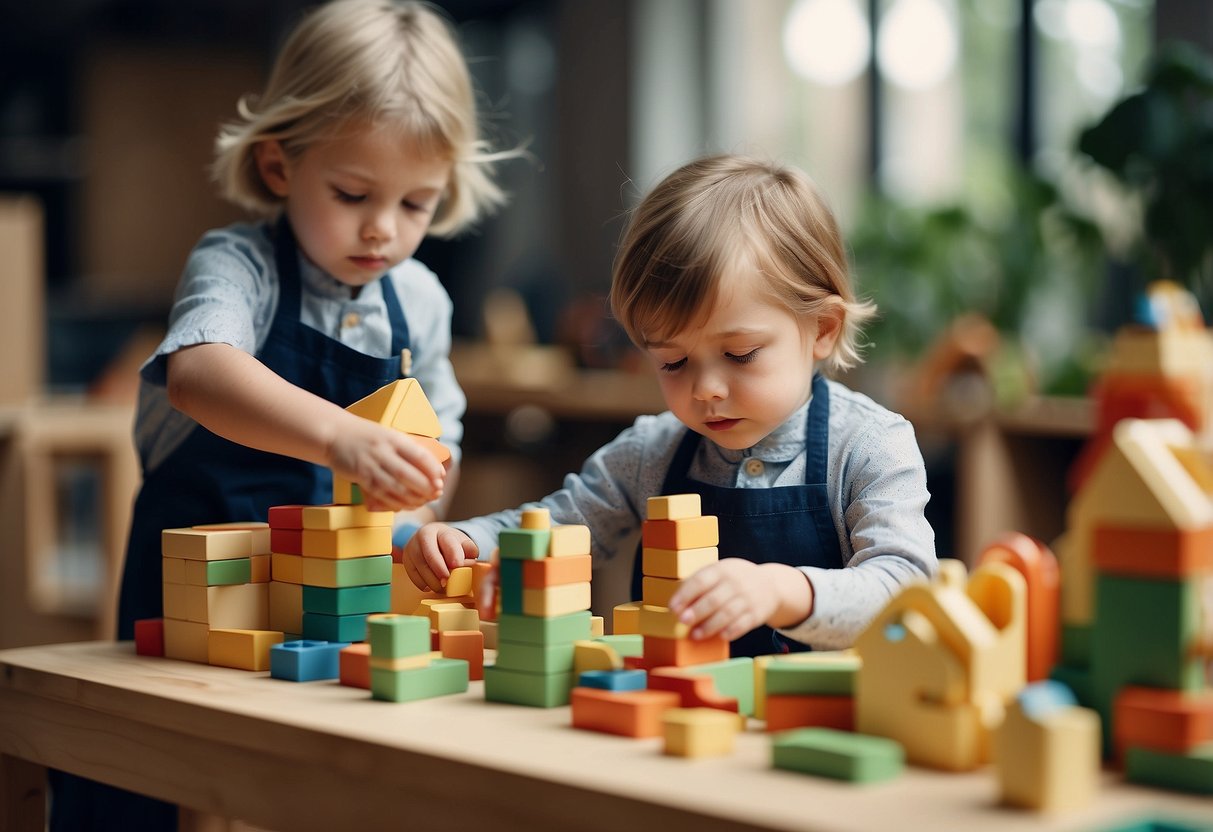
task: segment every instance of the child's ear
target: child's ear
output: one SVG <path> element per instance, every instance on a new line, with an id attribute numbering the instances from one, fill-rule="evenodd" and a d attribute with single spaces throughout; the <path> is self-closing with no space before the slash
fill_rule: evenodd
<path id="1" fill-rule="evenodd" d="M 260 175 L 268 190 L 280 198 L 285 198 L 289 192 L 289 181 L 288 164 L 285 152 L 279 140 L 265 140 L 256 144 L 253 149 L 256 166 Z"/>
<path id="2" fill-rule="evenodd" d="M 817 320 L 816 334 L 813 346 L 813 356 L 816 361 L 822 361 L 826 359 L 832 354 L 840 336 L 845 317 L 845 310 L 842 304 L 838 302 L 830 302 L 818 313 Z"/>

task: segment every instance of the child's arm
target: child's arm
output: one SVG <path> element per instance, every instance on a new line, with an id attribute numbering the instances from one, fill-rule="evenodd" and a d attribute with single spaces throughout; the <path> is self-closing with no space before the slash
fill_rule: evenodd
<path id="1" fill-rule="evenodd" d="M 265 451 L 289 456 L 332 468 L 335 474 L 359 483 L 371 510 L 394 510 L 416 508 L 441 496 L 445 474 L 442 466 L 424 448 L 403 434 L 357 416 L 328 401 L 291 384 L 244 351 L 223 343 L 206 343 L 184 348 L 168 356 L 168 394 L 172 404 L 209 430 L 232 441 Z"/>

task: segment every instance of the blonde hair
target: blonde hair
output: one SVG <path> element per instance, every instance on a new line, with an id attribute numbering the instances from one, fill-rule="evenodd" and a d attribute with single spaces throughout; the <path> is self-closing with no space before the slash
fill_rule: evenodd
<path id="1" fill-rule="evenodd" d="M 614 263 L 610 298 L 613 312 L 636 345 L 668 340 L 710 310 L 728 273 L 740 268 L 755 268 L 762 274 L 773 297 L 804 323 L 834 306 L 841 312 L 841 329 L 826 369 L 837 373 L 862 361 L 859 337 L 862 325 L 876 313 L 874 304 L 856 299 L 851 283 L 843 241 L 833 214 L 808 176 L 794 168 L 730 154 L 693 160 L 665 178 L 637 205 L 625 230 Z"/>
<path id="2" fill-rule="evenodd" d="M 223 197 L 259 215 L 276 215 L 282 202 L 263 182 L 253 156 L 256 144 L 278 139 L 289 156 L 296 159 L 308 146 L 338 137 L 352 125 L 395 126 L 414 149 L 453 161 L 451 177 L 428 233 L 440 236 L 453 235 L 505 200 L 491 176 L 492 163 L 517 152 L 493 153 L 479 134 L 475 98 L 468 69 L 449 25 L 426 4 L 389 0 L 335 0 L 310 12 L 291 34 L 277 58 L 263 94 L 238 101 L 239 118 L 223 126 L 217 138 L 213 174 Z"/>

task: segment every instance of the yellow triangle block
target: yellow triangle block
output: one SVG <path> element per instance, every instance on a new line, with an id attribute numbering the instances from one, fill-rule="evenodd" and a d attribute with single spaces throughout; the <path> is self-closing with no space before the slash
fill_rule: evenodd
<path id="1" fill-rule="evenodd" d="M 400 431 L 437 439 L 441 434 L 441 429 L 437 416 L 420 385 L 415 379 L 407 378 L 389 384 L 366 397 L 350 405 L 346 409 L 354 414 Z"/>

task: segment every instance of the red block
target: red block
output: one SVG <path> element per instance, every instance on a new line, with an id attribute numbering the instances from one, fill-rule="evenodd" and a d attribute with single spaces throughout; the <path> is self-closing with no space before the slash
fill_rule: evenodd
<path id="1" fill-rule="evenodd" d="M 1157 578 L 1187 578 L 1197 573 L 1213 570 L 1213 527 L 1193 530 L 1149 529 L 1129 527 L 1102 526 L 1096 528 L 1092 555 L 1095 565 L 1101 572 L 1132 577 Z"/>
<path id="2" fill-rule="evenodd" d="M 852 697 L 835 695 L 767 695 L 765 706 L 766 731 L 772 732 L 801 727 L 823 727 L 846 731 L 854 731 L 854 705 Z"/>
<path id="3" fill-rule="evenodd" d="M 160 657 L 164 657 L 164 627 L 162 618 L 136 620 L 134 627 L 135 646 L 137 655 Z"/>
<path id="4" fill-rule="evenodd" d="M 718 636 L 706 640 L 674 639 L 652 636 L 643 636 L 644 659 L 647 667 L 675 666 L 680 667 L 724 661 L 730 657 L 728 641 Z"/>
<path id="5" fill-rule="evenodd" d="M 309 506 L 301 505 L 282 505 L 268 508 L 267 519 L 271 529 L 283 529 L 294 530 L 303 528 L 302 511 Z"/>
<path id="6" fill-rule="evenodd" d="M 302 529 L 287 529 L 271 528 L 270 535 L 271 552 L 285 554 L 302 555 Z"/>
<path id="7" fill-rule="evenodd" d="M 1200 745 L 1213 742 L 1213 693 L 1187 693 L 1180 691 L 1131 686 L 1122 688 L 1115 701 L 1113 729 L 1116 748 L 1123 754 L 1125 749 L 1136 746 L 1158 751 L 1180 754 L 1186 753 Z"/>
<path id="8" fill-rule="evenodd" d="M 696 675 L 693 668 L 659 667 L 650 671 L 647 678 L 648 689 L 669 691 L 679 694 L 682 708 L 706 707 L 738 713 L 739 707 L 737 699 L 722 696 L 716 688 L 714 678 L 707 675 Z"/>

